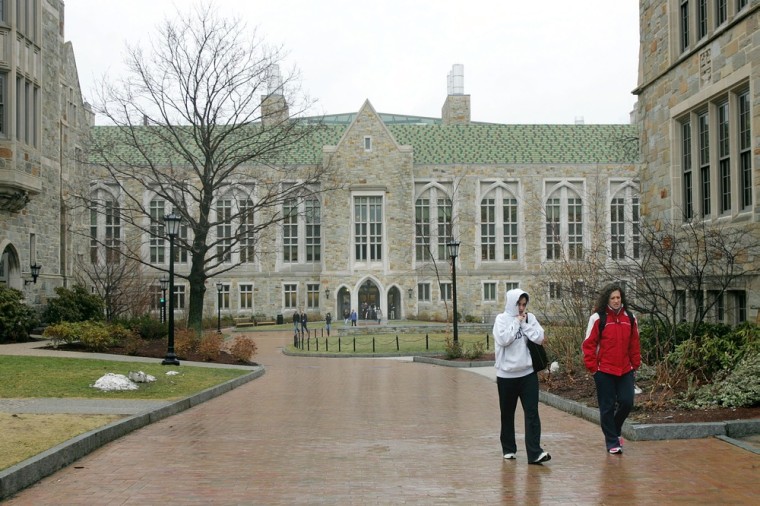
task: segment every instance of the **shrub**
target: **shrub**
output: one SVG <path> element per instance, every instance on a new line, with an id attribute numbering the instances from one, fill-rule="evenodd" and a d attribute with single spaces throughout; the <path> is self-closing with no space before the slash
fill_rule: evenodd
<path id="1" fill-rule="evenodd" d="M 749 407 L 760 405 L 760 354 L 752 353 L 744 357 L 733 370 L 724 371 L 716 377 L 714 382 L 691 391 L 680 400 L 679 404 L 683 407 L 689 408 L 726 407 Z"/>
<path id="2" fill-rule="evenodd" d="M 238 360 L 244 362 L 251 362 L 257 351 L 257 346 L 255 342 L 252 338 L 241 336 L 236 336 L 230 349 L 231 355 Z"/>
<path id="3" fill-rule="evenodd" d="M 472 346 L 467 348 L 463 353 L 464 357 L 471 360 L 475 360 L 481 358 L 484 354 L 484 349 L 485 343 L 478 341 L 474 343 L 473 342 Z"/>
<path id="4" fill-rule="evenodd" d="M 719 324 L 704 324 L 699 327 L 700 332 L 692 338 L 688 339 L 677 345 L 674 351 L 666 358 L 670 364 L 683 368 L 689 375 L 696 375 L 704 379 L 709 380 L 720 371 L 732 368 L 742 357 L 747 344 L 746 333 L 733 331 L 730 326 Z"/>
<path id="5" fill-rule="evenodd" d="M 0 286 L 0 343 L 9 342 L 23 342 L 29 340 L 30 331 L 39 323 L 33 310 L 23 303 L 23 294 L 18 290 Z"/>
<path id="6" fill-rule="evenodd" d="M 103 300 L 98 296 L 90 293 L 81 285 L 77 285 L 70 289 L 63 287 L 57 287 L 55 290 L 57 297 L 50 300 L 43 314 L 43 319 L 47 322 L 52 324 L 64 321 L 71 322 L 77 322 L 90 320 L 94 320 L 98 321 L 103 319 L 104 306 Z"/>
<path id="7" fill-rule="evenodd" d="M 200 334 L 194 330 L 190 329 L 175 329 L 174 337 L 175 353 L 179 358 L 184 358 L 197 351 L 200 343 Z"/>
<path id="8" fill-rule="evenodd" d="M 454 342 L 451 337 L 446 337 L 445 340 L 444 349 L 445 357 L 448 359 L 457 359 L 462 357 L 463 353 L 462 346 L 460 341 Z"/>
<path id="9" fill-rule="evenodd" d="M 201 339 L 198 347 L 198 351 L 203 361 L 208 361 L 216 359 L 220 352 L 224 340 L 222 335 L 217 333 L 205 333 Z"/>
<path id="10" fill-rule="evenodd" d="M 144 315 L 133 319 L 129 322 L 128 326 L 146 340 L 158 340 L 167 336 L 167 328 L 166 324 L 162 323 L 148 315 Z"/>
<path id="11" fill-rule="evenodd" d="M 91 321 L 83 322 L 62 322 L 47 327 L 43 333 L 44 336 L 52 340 L 55 347 L 61 342 L 69 344 L 78 342 L 85 347 L 94 351 L 102 351 L 112 346 L 129 337 L 132 333 L 127 329 L 119 325 L 109 325 L 101 322 Z"/>

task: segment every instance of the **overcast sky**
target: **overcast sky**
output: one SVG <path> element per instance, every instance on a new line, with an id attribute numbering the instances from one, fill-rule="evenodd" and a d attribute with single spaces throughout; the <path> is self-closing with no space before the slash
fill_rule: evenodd
<path id="1" fill-rule="evenodd" d="M 454 64 L 464 64 L 464 92 L 471 96 L 472 120 L 512 124 L 572 123 L 580 116 L 587 123 L 627 123 L 636 98 L 630 92 L 636 87 L 639 45 L 638 0 L 548 0 L 529 2 L 510 0 L 385 0 L 370 3 L 352 0 L 214 0 L 222 15 L 242 18 L 269 43 L 281 45 L 288 51 L 283 68 L 297 67 L 301 73 L 303 91 L 318 101 L 314 114 L 356 112 L 367 98 L 378 112 L 439 117 L 447 92 L 447 75 Z M 104 74 L 117 75 L 123 67 L 125 43 L 143 43 L 166 17 L 191 6 L 191 0 L 66 0 L 65 40 L 72 41 L 85 100 L 92 101 L 94 85 Z"/>

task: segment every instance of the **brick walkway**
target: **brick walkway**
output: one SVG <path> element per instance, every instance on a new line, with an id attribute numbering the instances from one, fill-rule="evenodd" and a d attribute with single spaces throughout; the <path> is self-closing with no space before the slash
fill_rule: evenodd
<path id="1" fill-rule="evenodd" d="M 760 456 L 714 438 L 695 440 L 628 442 L 624 457 L 606 455 L 598 426 L 542 404 L 543 444 L 554 460 L 543 466 L 527 466 L 521 438 L 517 460 L 505 462 L 500 455 L 497 391 L 491 379 L 459 369 L 387 359 L 335 359 L 286 357 L 278 351 L 293 338 L 287 333 L 255 333 L 260 352 L 257 359 L 266 369 L 266 375 L 217 398 L 139 430 L 109 444 L 9 499 L 8 505 L 203 504 L 613 504 L 756 504 L 760 486 Z"/>

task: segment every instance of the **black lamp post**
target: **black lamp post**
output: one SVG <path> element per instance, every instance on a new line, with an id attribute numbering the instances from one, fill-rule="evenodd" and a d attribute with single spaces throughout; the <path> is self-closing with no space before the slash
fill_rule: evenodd
<path id="1" fill-rule="evenodd" d="M 168 348 L 167 353 L 161 365 L 180 365 L 175 353 L 174 346 L 174 240 L 178 233 L 181 220 L 181 216 L 172 213 L 164 217 L 165 228 L 170 241 L 169 256 L 169 303 L 168 326 Z"/>
<path id="2" fill-rule="evenodd" d="M 224 286 L 221 282 L 217 282 L 216 285 L 217 290 L 218 294 L 218 318 L 217 333 L 221 333 L 221 328 L 220 324 L 221 320 L 221 315 L 222 295 L 222 291 L 224 287 Z"/>
<path id="3" fill-rule="evenodd" d="M 161 302 L 160 314 L 161 318 L 160 319 L 161 323 L 166 323 L 166 293 L 169 283 L 169 279 L 164 274 L 159 280 L 160 285 L 162 293 Z"/>
<path id="4" fill-rule="evenodd" d="M 456 279 L 456 260 L 458 253 L 460 242 L 451 239 L 447 244 L 448 252 L 451 259 L 452 267 L 452 285 L 453 307 L 453 340 L 455 345 L 458 344 L 458 325 L 457 302 Z"/>

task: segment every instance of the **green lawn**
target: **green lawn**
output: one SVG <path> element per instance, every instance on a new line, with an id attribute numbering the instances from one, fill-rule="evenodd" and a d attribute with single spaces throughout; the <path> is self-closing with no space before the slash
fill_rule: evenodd
<path id="1" fill-rule="evenodd" d="M 63 398 L 133 399 L 166 400 L 182 398 L 250 372 L 243 369 L 209 368 L 205 367 L 177 367 L 163 366 L 159 363 L 127 362 L 85 359 L 17 356 L 0 356 L 0 398 L 56 397 Z M 123 374 L 127 376 L 130 371 L 142 371 L 155 377 L 156 382 L 142 383 L 138 390 L 104 392 L 91 386 L 101 377 L 107 373 Z M 180 373 L 176 375 L 167 375 L 168 370 L 175 370 Z"/>

